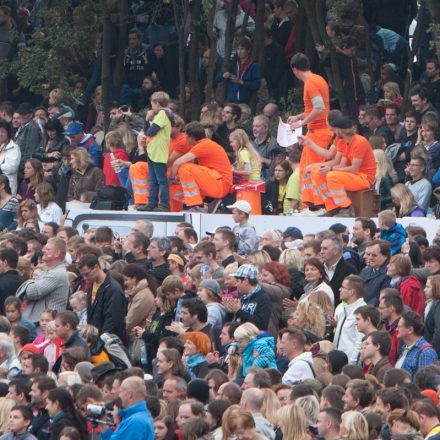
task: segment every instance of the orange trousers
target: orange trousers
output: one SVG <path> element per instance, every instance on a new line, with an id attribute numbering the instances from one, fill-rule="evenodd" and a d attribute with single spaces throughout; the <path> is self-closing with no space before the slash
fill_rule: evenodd
<path id="1" fill-rule="evenodd" d="M 306 203 L 322 204 L 322 202 L 315 203 L 313 198 L 312 185 L 310 181 L 304 178 L 304 168 L 311 164 L 316 163 L 323 162 L 324 158 L 315 153 L 308 145 L 304 145 L 304 147 L 301 156 L 299 168 L 300 180 L 301 199 L 303 206 L 307 206 Z M 333 135 L 331 131 L 326 128 L 320 129 L 309 129 L 305 137 L 310 139 L 322 148 L 328 148 Z"/>
<path id="2" fill-rule="evenodd" d="M 366 175 L 362 173 L 355 173 L 340 171 L 331 171 L 326 174 L 319 174 L 319 167 L 314 167 L 311 172 L 311 179 L 313 182 L 313 191 L 316 197 L 322 199 L 327 211 L 331 211 L 337 208 L 346 208 L 351 205 L 351 201 L 347 195 L 347 191 L 358 191 L 368 189 L 372 186 Z"/>
<path id="3" fill-rule="evenodd" d="M 220 173 L 212 169 L 192 163 L 185 163 L 179 167 L 178 174 L 182 188 L 186 206 L 191 206 L 202 205 L 204 197 L 222 198 L 230 192 L 231 186 L 224 182 Z"/>
<path id="4" fill-rule="evenodd" d="M 130 166 L 130 177 L 135 205 L 142 205 L 148 203 L 149 194 L 148 171 L 148 162 L 138 162 Z M 178 183 L 169 183 L 170 207 L 171 212 L 178 212 L 182 210 L 183 193 L 181 185 Z M 167 171 L 169 177 L 171 170 L 169 167 Z"/>

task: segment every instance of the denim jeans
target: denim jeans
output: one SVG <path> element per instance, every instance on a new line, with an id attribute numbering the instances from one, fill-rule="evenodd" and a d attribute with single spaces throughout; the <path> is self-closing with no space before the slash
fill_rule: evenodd
<path id="1" fill-rule="evenodd" d="M 149 189 L 149 199 L 148 203 L 151 205 L 157 205 L 158 199 L 158 193 L 160 190 L 160 203 L 165 204 L 169 204 L 169 190 L 167 176 L 167 164 L 163 163 L 153 162 L 148 156 L 148 179 L 150 188 Z"/>

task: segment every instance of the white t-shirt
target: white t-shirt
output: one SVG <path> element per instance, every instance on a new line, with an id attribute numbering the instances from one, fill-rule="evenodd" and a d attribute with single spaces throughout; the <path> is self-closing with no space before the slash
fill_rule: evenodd
<path id="1" fill-rule="evenodd" d="M 63 214 L 62 209 L 54 202 L 50 202 L 47 207 L 43 209 L 39 203 L 37 205 L 38 212 L 40 220 L 39 222 L 40 232 L 45 224 L 51 222 L 56 222 L 59 226 L 61 218 Z"/>

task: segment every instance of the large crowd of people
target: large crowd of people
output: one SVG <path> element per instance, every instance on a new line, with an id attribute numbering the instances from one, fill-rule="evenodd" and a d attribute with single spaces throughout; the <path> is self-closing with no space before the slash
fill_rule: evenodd
<path id="1" fill-rule="evenodd" d="M 38 97 L 9 77 L 0 84 L 0 416 L 0 440 L 315 440 L 409 440 L 440 439 L 440 228 L 435 234 L 414 223 L 404 228 L 399 218 L 439 215 L 440 158 L 440 63 L 422 40 L 408 102 L 401 97 L 408 52 L 408 25 L 417 12 L 417 1 L 406 0 L 390 11 L 388 2 L 365 2 L 364 11 L 370 43 L 367 68 L 361 29 L 346 17 L 342 20 L 328 10 L 325 30 L 337 54 L 346 102 L 342 101 L 323 73 L 331 61 L 329 47 L 316 45 L 315 60 L 296 50 L 298 5 L 295 0 L 266 2 L 263 67 L 252 58 L 255 7 L 243 0 L 238 8 L 230 71 L 223 72 L 230 1 L 217 4 L 214 20 L 218 32 L 216 57 L 210 57 L 208 38 L 199 38 L 200 91 L 205 95 L 210 61 L 214 60 L 213 88 L 216 96 L 202 105 L 199 120 L 190 121 L 191 91 L 188 87 L 185 108 L 180 108 L 174 38 L 166 1 L 156 22 L 146 24 L 142 1 L 128 2 L 135 26 L 128 31 L 123 84 L 109 110 L 110 128 L 105 132 L 100 75 L 100 51 L 89 80 L 78 79 L 69 90 L 48 87 L 48 97 Z M 139 211 L 229 212 L 235 227 L 220 226 L 199 236 L 190 223 L 178 223 L 172 236 L 157 236 L 149 219 L 132 222 L 131 232 L 121 238 L 109 225 L 79 231 L 64 224 L 67 203 L 83 202 L 99 209 L 123 209 L 129 202 Z M 11 59 L 36 30 L 45 32 L 38 12 L 45 2 L 32 2 L 34 9 L 17 8 L 16 2 L 0 0 L 0 60 Z M 294 225 L 295 215 L 354 217 L 352 231 L 337 221 L 327 229 L 306 234 Z M 356 217 L 350 193 L 368 190 L 380 195 L 378 218 Z M 252 221 L 260 205 L 264 215 L 292 215 L 292 225 L 281 231 L 275 221 L 259 237 Z M 283 148 L 275 137 L 281 115 L 293 130 L 304 129 L 297 143 Z M 294 86 L 303 88 L 303 113 L 285 114 L 288 90 Z M 247 199 L 240 191 L 261 192 L 261 199 Z M 225 98 L 218 96 L 224 85 Z"/>

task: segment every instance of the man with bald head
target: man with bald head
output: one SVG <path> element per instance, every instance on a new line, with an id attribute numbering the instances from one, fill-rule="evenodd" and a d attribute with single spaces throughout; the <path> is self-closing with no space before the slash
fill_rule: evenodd
<path id="1" fill-rule="evenodd" d="M 68 297 L 69 287 L 68 279 L 64 261 L 66 253 L 66 243 L 62 239 L 54 237 L 49 239 L 43 249 L 43 255 L 42 260 L 46 267 L 35 279 L 25 281 L 16 292 L 16 296 L 27 302 L 26 308 L 23 312 L 23 317 L 28 320 L 34 323 L 38 323 L 42 312 L 47 309 L 51 309 L 60 312 L 66 310 Z"/>
<path id="2" fill-rule="evenodd" d="M 121 422 L 113 433 L 109 428 L 101 436 L 103 440 L 154 440 L 154 427 L 151 415 L 147 408 L 145 400 L 147 394 L 144 380 L 136 376 L 131 376 L 124 380 L 120 386 L 119 397 L 122 402 L 122 409 L 118 412 Z"/>

